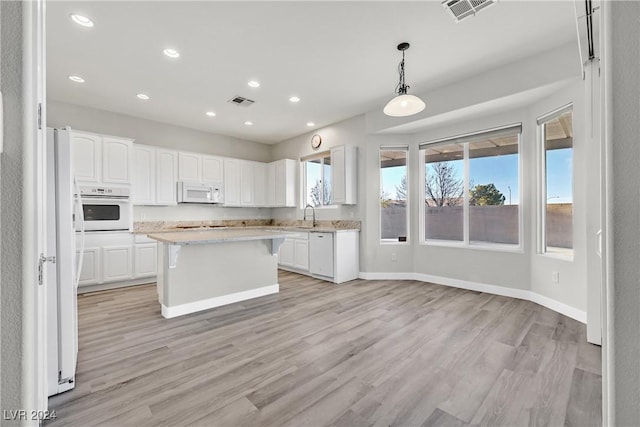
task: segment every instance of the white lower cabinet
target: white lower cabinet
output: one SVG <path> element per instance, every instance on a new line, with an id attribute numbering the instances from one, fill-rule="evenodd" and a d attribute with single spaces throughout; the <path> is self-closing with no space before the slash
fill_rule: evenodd
<path id="1" fill-rule="evenodd" d="M 82 269 L 80 275 L 79 288 L 112 283 L 127 284 L 149 283 L 149 279 L 157 276 L 157 243 L 143 235 L 134 235 L 130 233 L 114 232 L 85 233 L 85 245 Z M 78 259 L 81 239 L 78 233 L 76 243 Z"/>
<path id="2" fill-rule="evenodd" d="M 103 261 L 103 282 L 111 282 L 127 280 L 132 278 L 132 245 L 127 245 L 125 246 L 107 246 L 102 248 Z"/>
<path id="3" fill-rule="evenodd" d="M 134 274 L 135 278 L 144 277 L 156 276 L 157 272 L 157 243 L 140 243 L 135 245 L 135 249 L 134 260 L 135 258 Z"/>
<path id="4" fill-rule="evenodd" d="M 286 238 L 280 249 L 278 265 L 283 268 L 306 274 L 335 283 L 341 283 L 359 278 L 359 230 L 340 230 L 333 232 L 319 232 L 297 233 Z"/>

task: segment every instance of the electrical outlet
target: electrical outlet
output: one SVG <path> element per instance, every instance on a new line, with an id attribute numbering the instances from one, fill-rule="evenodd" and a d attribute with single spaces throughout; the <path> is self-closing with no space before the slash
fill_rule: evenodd
<path id="1" fill-rule="evenodd" d="M 553 272 L 552 273 L 552 279 L 553 283 L 559 283 L 559 272 L 555 271 Z"/>
<path id="2" fill-rule="evenodd" d="M 396 253 L 392 253 L 391 256 L 391 261 L 396 262 L 397 260 L 397 255 Z"/>

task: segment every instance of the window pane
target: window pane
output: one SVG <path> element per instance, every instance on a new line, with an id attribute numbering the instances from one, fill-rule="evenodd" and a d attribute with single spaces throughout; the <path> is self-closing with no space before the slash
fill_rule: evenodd
<path id="1" fill-rule="evenodd" d="M 320 206 L 322 203 L 323 197 L 321 189 L 322 189 L 322 164 L 320 159 L 305 161 L 306 185 L 306 198 L 307 204 L 310 204 L 315 207 Z"/>
<path id="2" fill-rule="evenodd" d="M 380 151 L 380 177 L 381 193 L 380 197 L 381 215 L 381 240 L 386 241 L 407 241 L 407 197 L 408 193 L 407 180 L 407 151 L 400 149 L 384 149 Z"/>
<path id="3" fill-rule="evenodd" d="M 573 154 L 572 112 L 569 111 L 543 124 L 543 129 L 545 153 L 546 207 L 545 223 L 546 252 L 571 254 L 573 246 L 572 232 L 573 228 L 573 174 L 572 170 Z"/>
<path id="4" fill-rule="evenodd" d="M 332 175 L 331 168 L 331 159 L 330 155 L 328 155 L 322 159 L 323 161 L 323 205 L 331 205 L 331 179 Z"/>
<path id="5" fill-rule="evenodd" d="M 471 244 L 476 243 L 519 244 L 519 209 L 518 134 L 473 140 L 469 142 L 469 238 Z"/>
<path id="6" fill-rule="evenodd" d="M 464 236 L 463 231 L 463 216 L 464 184 L 463 157 L 464 151 L 462 144 L 449 144 L 424 149 L 425 185 L 425 239 L 462 241 Z"/>

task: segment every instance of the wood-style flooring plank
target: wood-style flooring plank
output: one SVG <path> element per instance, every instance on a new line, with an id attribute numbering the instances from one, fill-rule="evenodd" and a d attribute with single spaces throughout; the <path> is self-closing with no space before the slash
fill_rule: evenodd
<path id="1" fill-rule="evenodd" d="M 50 398 L 50 409 L 56 409 L 58 419 L 47 422 L 47 426 L 306 426 L 322 426 L 549 425 L 599 425 L 601 414 L 600 348 L 587 343 L 585 325 L 530 302 L 414 281 L 354 281 L 339 285 L 287 272 L 280 272 L 280 293 L 172 319 L 162 319 L 154 285 L 95 292 L 79 296 L 79 353 L 76 389 Z"/>

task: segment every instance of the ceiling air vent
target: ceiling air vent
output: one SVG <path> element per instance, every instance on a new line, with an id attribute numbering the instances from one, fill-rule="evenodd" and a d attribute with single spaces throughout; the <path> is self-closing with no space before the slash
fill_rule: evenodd
<path id="1" fill-rule="evenodd" d="M 444 0 L 442 3 L 445 8 L 452 16 L 456 23 L 461 21 L 466 18 L 473 16 L 478 12 L 497 2 L 497 0 Z"/>
<path id="2" fill-rule="evenodd" d="M 242 106 L 247 107 L 252 105 L 255 101 L 245 98 L 241 96 L 236 96 L 231 99 L 227 102 L 240 106 Z"/>

